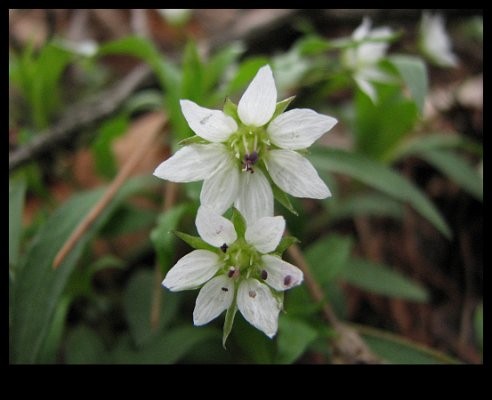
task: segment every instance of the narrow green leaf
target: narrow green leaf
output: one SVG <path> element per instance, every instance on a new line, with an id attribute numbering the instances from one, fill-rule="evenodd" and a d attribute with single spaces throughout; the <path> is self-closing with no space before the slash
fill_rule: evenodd
<path id="1" fill-rule="evenodd" d="M 316 167 L 331 172 L 345 174 L 379 190 L 384 193 L 400 201 L 407 202 L 422 216 L 434 225 L 443 235 L 449 239 L 452 235 L 450 228 L 434 205 L 430 201 L 420 190 L 395 171 L 386 166 L 358 154 L 338 149 L 318 148 L 313 149 L 310 159 Z"/>
<path id="2" fill-rule="evenodd" d="M 295 96 L 291 96 L 291 97 L 277 103 L 276 108 L 272 117 L 272 121 L 275 118 L 279 115 L 283 113 L 290 104 L 295 98 Z"/>
<path id="3" fill-rule="evenodd" d="M 222 344 L 224 349 L 226 349 L 226 344 L 227 338 L 228 338 L 233 326 L 235 316 L 237 311 L 236 294 L 235 292 L 235 296 L 232 304 L 227 310 L 224 322 L 223 331 Z"/>
<path id="4" fill-rule="evenodd" d="M 22 221 L 22 217 L 24 205 L 24 201 L 26 189 L 26 185 L 24 179 L 10 179 L 9 182 L 9 266 L 14 267 L 17 265 L 18 258 L 23 226 Z"/>
<path id="5" fill-rule="evenodd" d="M 305 351 L 309 345 L 311 343 L 317 338 L 317 331 L 301 320 L 289 317 L 285 315 L 281 315 L 279 319 L 278 350 L 275 359 L 275 363 L 280 364 L 290 364 L 296 361 Z"/>
<path id="6" fill-rule="evenodd" d="M 175 232 L 173 233 L 185 242 L 190 246 L 195 249 L 201 249 L 208 250 L 216 253 L 217 249 L 204 241 L 199 237 L 198 236 L 194 236 L 181 232 L 177 231 L 173 231 Z"/>
<path id="7" fill-rule="evenodd" d="M 403 79 L 411 94 L 421 114 L 422 113 L 428 89 L 428 79 L 426 66 L 422 59 L 414 56 L 406 55 L 392 55 L 387 58 L 396 68 Z"/>
<path id="8" fill-rule="evenodd" d="M 200 59 L 196 45 L 194 41 L 190 40 L 186 45 L 183 56 L 182 73 L 182 84 L 181 93 L 182 97 L 188 99 L 201 103 L 204 93 L 204 70 L 203 65 Z"/>
<path id="9" fill-rule="evenodd" d="M 373 263 L 363 259 L 352 258 L 346 264 L 340 275 L 341 279 L 359 288 L 381 295 L 417 302 L 427 302 L 429 299 L 429 295 L 426 289 L 419 283 L 409 278 L 385 265 Z"/>
<path id="10" fill-rule="evenodd" d="M 178 306 L 178 296 L 173 295 L 162 287 L 161 301 L 159 319 L 159 325 L 153 330 L 150 325 L 151 315 L 151 310 L 153 299 L 153 291 L 155 286 L 154 277 L 154 272 L 149 270 L 142 270 L 135 273 L 131 278 L 125 290 L 123 298 L 123 305 L 127 322 L 133 339 L 137 347 L 141 347 L 155 337 L 162 335 L 162 329 L 169 324 L 176 314 Z"/>
<path id="11" fill-rule="evenodd" d="M 243 62 L 242 62 L 233 78 L 231 80 L 226 87 L 226 93 L 230 93 L 228 94 L 231 95 L 241 89 L 245 88 L 250 82 L 254 77 L 259 69 L 260 68 L 265 65 L 270 61 L 265 57 L 256 57 L 254 58 L 250 58 Z"/>
<path id="12" fill-rule="evenodd" d="M 58 301 L 73 270 L 84 248 L 113 213 L 117 206 L 127 197 L 138 192 L 152 184 L 154 180 L 138 177 L 133 179 L 123 186 L 115 197 L 75 246 L 57 270 L 53 270 L 52 265 L 54 257 L 71 233 L 103 193 L 103 189 L 99 189 L 74 196 L 59 208 L 53 214 L 41 228 L 31 244 L 23 263 L 17 273 L 13 295 L 12 305 L 11 356 L 14 363 L 33 363 L 37 360 L 42 342 L 49 330 Z"/>
<path id="13" fill-rule="evenodd" d="M 242 215 L 239 211 L 239 210 L 234 207 L 232 210 L 231 222 L 233 223 L 236 232 L 239 238 L 244 238 L 245 233 L 247 228 L 246 221 Z"/>
<path id="14" fill-rule="evenodd" d="M 353 242 L 352 238 L 334 234 L 320 238 L 305 251 L 306 258 L 317 280 L 321 285 L 325 285 L 339 275 L 346 266 L 349 257 L 353 246 Z"/>
<path id="15" fill-rule="evenodd" d="M 272 184 L 272 189 L 275 199 L 281 204 L 289 211 L 293 214 L 297 216 L 299 215 L 292 204 L 290 199 L 288 195 L 282 190 L 277 186 L 274 184 Z"/>
<path id="16" fill-rule="evenodd" d="M 274 252 L 276 254 L 280 256 L 292 245 L 296 243 L 300 243 L 300 242 L 296 237 L 292 236 L 283 236 L 281 240 Z"/>
<path id="17" fill-rule="evenodd" d="M 206 144 L 207 142 L 199 136 L 197 135 L 196 135 L 184 139 L 178 142 L 179 147 L 180 146 L 183 146 L 193 144 Z"/>
<path id="18" fill-rule="evenodd" d="M 433 150 L 419 153 L 418 156 L 426 161 L 437 169 L 451 180 L 461 187 L 467 192 L 478 200 L 483 202 L 483 180 L 480 176 L 477 170 L 471 167 L 469 163 L 461 156 L 452 152 L 443 150 Z"/>
<path id="19" fill-rule="evenodd" d="M 231 101 L 229 97 L 227 97 L 224 104 L 223 108 L 223 112 L 228 115 L 234 118 L 236 121 L 239 120 L 238 114 L 237 111 L 238 106 L 234 103 Z"/>
<path id="20" fill-rule="evenodd" d="M 213 88 L 221 79 L 226 69 L 235 63 L 237 59 L 245 50 L 245 46 L 240 42 L 233 42 L 217 52 L 211 58 L 209 62 L 204 65 L 204 88 L 205 94 Z"/>

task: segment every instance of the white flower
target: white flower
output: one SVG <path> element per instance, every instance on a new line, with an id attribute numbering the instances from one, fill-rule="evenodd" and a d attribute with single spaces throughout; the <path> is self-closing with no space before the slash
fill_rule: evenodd
<path id="1" fill-rule="evenodd" d="M 435 64 L 442 67 L 455 67 L 458 63 L 458 59 L 451 49 L 451 41 L 445 30 L 443 17 L 439 14 L 431 15 L 428 12 L 423 13 L 420 28 L 420 47 L 423 53 Z"/>
<path id="2" fill-rule="evenodd" d="M 392 79 L 377 67 L 377 63 L 385 56 L 389 45 L 388 41 L 393 35 L 393 31 L 388 27 L 380 27 L 371 30 L 371 21 L 368 17 L 364 17 L 362 24 L 352 33 L 352 40 L 358 43 L 354 46 L 346 49 L 343 55 L 343 59 L 347 67 L 351 69 L 353 73 L 353 77 L 359 88 L 370 97 L 374 103 L 377 98 L 376 91 L 371 82 L 376 81 L 386 82 Z"/>
<path id="3" fill-rule="evenodd" d="M 185 146 L 157 167 L 154 173 L 157 177 L 177 182 L 186 182 L 204 180 L 200 198 L 201 203 L 215 209 L 221 215 L 232 205 L 239 209 L 248 222 L 252 223 L 259 218 L 273 215 L 273 194 L 268 177 L 282 190 L 294 196 L 321 199 L 332 195 L 309 161 L 297 152 L 310 146 L 338 122 L 335 118 L 317 113 L 309 109 L 294 109 L 274 117 L 277 104 L 277 92 L 271 68 L 267 64 L 259 70 L 239 101 L 234 118 L 221 111 L 204 108 L 189 100 L 181 100 L 181 109 L 191 129 L 202 139 L 202 143 Z"/>
<path id="4" fill-rule="evenodd" d="M 247 321 L 271 338 L 276 334 L 278 326 L 278 315 L 283 306 L 278 293 L 299 285 L 303 280 L 303 274 L 301 270 L 271 253 L 277 248 L 285 228 L 285 219 L 281 216 L 260 218 L 252 225 L 246 225 L 244 237 L 239 237 L 231 221 L 221 216 L 207 206 L 201 206 L 197 212 L 196 223 L 197 230 L 202 240 L 216 248 L 216 251 L 198 249 L 181 258 L 168 272 L 162 284 L 172 291 L 188 290 L 202 286 L 197 298 L 193 315 L 194 324 L 198 326 L 206 324 L 217 317 L 224 311 L 233 306 L 236 298 L 237 307 Z"/>

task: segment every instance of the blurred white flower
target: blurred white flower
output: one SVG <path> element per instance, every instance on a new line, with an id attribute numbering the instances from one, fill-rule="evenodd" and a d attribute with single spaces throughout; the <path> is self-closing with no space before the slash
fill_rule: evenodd
<path id="1" fill-rule="evenodd" d="M 191 129 L 202 139 L 202 143 L 194 144 L 183 147 L 170 158 L 159 165 L 154 172 L 157 177 L 176 182 L 204 181 L 200 197 L 201 204 L 208 205 L 222 215 L 233 203 L 244 216 L 248 222 L 252 223 L 261 217 L 273 215 L 273 193 L 267 175 L 283 191 L 297 197 L 322 199 L 332 195 L 310 162 L 297 151 L 307 148 L 338 122 L 335 118 L 317 113 L 309 109 L 294 109 L 274 117 L 277 104 L 277 92 L 271 68 L 267 65 L 260 68 L 238 103 L 237 111 L 233 117 L 221 111 L 204 108 L 189 100 L 181 100 L 181 109 Z"/>
<path id="2" fill-rule="evenodd" d="M 451 41 L 445 29 L 443 16 L 439 14 L 432 15 L 425 11 L 422 16 L 420 28 L 420 40 L 419 44 L 422 51 L 426 57 L 435 64 L 442 67 L 455 67 L 458 63 L 458 59 L 451 49 Z"/>
<path id="3" fill-rule="evenodd" d="M 371 81 L 387 82 L 392 80 L 392 78 L 380 70 L 377 65 L 380 60 L 385 56 L 389 45 L 389 40 L 394 36 L 394 32 L 388 27 L 379 27 L 371 30 L 372 21 L 365 16 L 360 26 L 356 28 L 352 35 L 352 39 L 355 43 L 353 46 L 346 49 L 343 54 L 343 60 L 346 66 L 352 71 L 354 80 L 360 89 L 370 97 L 374 103 L 377 99 L 376 91 Z"/>
<path id="4" fill-rule="evenodd" d="M 271 254 L 277 247 L 282 237 L 285 227 L 285 219 L 281 216 L 261 218 L 251 225 L 247 224 L 244 237 L 239 237 L 232 223 L 206 206 L 201 206 L 197 212 L 196 225 L 199 235 L 205 242 L 214 247 L 216 251 L 197 249 L 181 258 L 168 272 L 162 284 L 171 291 L 189 290 L 202 286 L 197 298 L 193 315 L 194 325 L 200 326 L 208 323 L 230 307 L 237 307 L 248 322 L 271 338 L 276 334 L 278 327 L 278 315 L 282 307 L 281 298 L 274 293 L 284 291 L 300 284 L 303 280 L 303 272 L 295 266 L 284 261 L 280 257 Z"/>

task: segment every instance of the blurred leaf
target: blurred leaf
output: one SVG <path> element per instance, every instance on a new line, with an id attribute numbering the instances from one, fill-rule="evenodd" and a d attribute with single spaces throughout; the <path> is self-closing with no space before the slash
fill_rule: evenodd
<path id="1" fill-rule="evenodd" d="M 314 35 L 310 35 L 300 39 L 295 45 L 298 49 L 299 53 L 303 55 L 308 55 L 325 54 L 327 50 L 331 47 L 329 42 L 325 39 L 319 36 Z"/>
<path id="2" fill-rule="evenodd" d="M 165 332 L 149 343 L 139 351 L 133 349 L 129 340 L 122 340 L 119 345 L 112 353 L 112 359 L 113 363 L 122 364 L 172 364 L 177 362 L 192 350 L 194 346 L 211 339 L 219 340 L 219 332 L 215 329 L 208 327 L 203 327 L 181 326 Z"/>
<path id="3" fill-rule="evenodd" d="M 260 68 L 265 65 L 269 62 L 268 58 L 264 57 L 256 57 L 254 58 L 250 58 L 243 62 L 242 62 L 237 71 L 226 87 L 226 93 L 232 94 L 246 87 L 254 77 Z"/>
<path id="4" fill-rule="evenodd" d="M 71 301 L 71 296 L 62 296 L 57 306 L 54 314 L 53 321 L 45 338 L 41 347 L 39 355 L 39 363 L 44 364 L 52 364 L 57 362 L 57 357 L 63 333 L 64 333 L 66 319 Z"/>
<path id="5" fill-rule="evenodd" d="M 243 44 L 239 42 L 233 42 L 217 52 L 216 52 L 204 66 L 204 92 L 206 93 L 212 90 L 216 84 L 222 80 L 227 69 L 236 62 L 237 58 L 244 52 L 245 48 Z"/>
<path id="6" fill-rule="evenodd" d="M 387 58 L 397 70 L 403 79 L 411 94 L 413 99 L 414 99 L 420 113 L 422 113 L 428 89 L 428 77 L 425 63 L 418 57 L 406 55 L 392 55 Z"/>
<path id="7" fill-rule="evenodd" d="M 9 266 L 14 268 L 17 264 L 23 227 L 22 220 L 26 187 L 25 181 L 22 179 L 9 179 Z"/>
<path id="8" fill-rule="evenodd" d="M 341 278 L 352 285 L 367 291 L 381 295 L 417 302 L 427 302 L 429 299 L 429 295 L 426 289 L 419 283 L 384 265 L 371 262 L 362 259 L 352 258 L 347 263 L 345 267 L 341 272 Z"/>
<path id="9" fill-rule="evenodd" d="M 259 364 L 271 364 L 274 360 L 274 352 L 275 348 L 273 340 L 269 338 L 261 331 L 255 328 L 247 322 L 241 314 L 235 319 L 235 327 L 232 333 L 234 340 L 241 348 L 246 358 L 246 362 L 250 363 L 253 362 Z"/>
<path id="10" fill-rule="evenodd" d="M 392 85 L 374 84 L 377 89 L 378 97 L 378 101 L 375 103 L 367 96 L 358 91 L 355 100 L 355 117 L 353 125 L 353 130 L 357 149 L 360 153 L 380 160 L 384 160 L 386 156 L 412 128 L 417 120 L 417 107 L 413 101 L 405 98 L 399 87 Z"/>
<path id="11" fill-rule="evenodd" d="M 396 201 L 389 197 L 378 193 L 357 193 L 337 202 L 336 205 L 329 208 L 330 224 L 340 220 L 360 216 L 390 217 L 399 220 L 401 220 L 403 216 L 403 207 L 401 203 Z M 328 199 L 325 204 L 331 204 Z"/>
<path id="12" fill-rule="evenodd" d="M 91 146 L 91 149 L 95 159 L 95 166 L 98 173 L 102 176 L 109 179 L 113 178 L 117 172 L 115 157 L 113 151 L 112 144 L 115 139 L 123 134 L 127 130 L 129 123 L 129 118 L 127 114 L 120 114 L 105 120 L 99 128 L 95 139 Z"/>
<path id="13" fill-rule="evenodd" d="M 480 201 L 483 201 L 483 180 L 476 169 L 475 169 L 462 157 L 449 151 L 441 150 L 433 150 L 419 153 L 419 156 L 437 169 L 451 180 L 461 187 L 468 193 Z"/>
<path id="14" fill-rule="evenodd" d="M 133 339 L 137 347 L 140 347 L 153 338 L 162 334 L 162 329 L 175 317 L 178 306 L 178 297 L 172 295 L 162 287 L 158 289 L 162 291 L 161 298 L 159 321 L 159 325 L 153 330 L 150 324 L 151 314 L 151 310 L 153 299 L 153 293 L 155 285 L 154 278 L 154 272 L 149 270 L 142 270 L 135 273 L 131 278 L 126 287 L 123 298 L 123 305 L 127 322 Z"/>
<path id="15" fill-rule="evenodd" d="M 158 215 L 156 211 L 145 208 L 139 208 L 131 204 L 124 204 L 117 209 L 114 216 L 107 224 L 102 227 L 101 235 L 109 237 L 117 237 L 123 235 L 130 234 L 140 230 L 147 229 L 155 223 Z"/>
<path id="16" fill-rule="evenodd" d="M 106 364 L 108 361 L 108 354 L 102 341 L 95 331 L 85 326 L 81 325 L 73 329 L 70 333 L 67 339 L 65 354 L 66 362 L 68 364 Z"/>
<path id="17" fill-rule="evenodd" d="M 310 159 L 316 167 L 332 172 L 344 174 L 349 176 L 377 189 L 386 194 L 400 201 L 407 202 L 422 216 L 434 225 L 443 235 L 449 239 L 452 235 L 449 227 L 437 209 L 423 193 L 415 186 L 398 173 L 385 165 L 380 164 L 361 155 L 337 149 L 319 148 L 313 148 Z"/>
<path id="18" fill-rule="evenodd" d="M 181 94 L 182 98 L 194 101 L 200 104 L 203 102 L 204 88 L 204 68 L 199 56 L 195 42 L 191 39 L 186 45 L 183 56 L 182 75 L 182 83 Z"/>
<path id="19" fill-rule="evenodd" d="M 133 94 L 124 104 L 124 113 L 129 115 L 140 112 L 145 111 L 149 111 L 158 110 L 162 109 L 163 105 L 163 98 L 162 94 L 159 90 L 153 89 L 148 89 L 146 90 L 142 90 L 138 92 Z"/>
<path id="20" fill-rule="evenodd" d="M 309 247 L 305 252 L 305 256 L 317 281 L 322 285 L 327 283 L 339 275 L 345 267 L 353 246 L 353 242 L 351 238 L 335 234 L 331 234 L 328 236 L 322 237 Z"/>
<path id="21" fill-rule="evenodd" d="M 278 353 L 276 354 L 275 363 L 282 364 L 290 364 L 296 361 L 305 351 L 311 342 L 315 340 L 317 336 L 317 331 L 301 320 L 288 317 L 285 315 L 281 315 L 279 319 L 278 349 Z"/>
<path id="22" fill-rule="evenodd" d="M 355 326 L 362 335 L 364 340 L 371 349 L 378 355 L 388 362 L 395 364 L 456 364 L 459 362 L 447 355 L 419 344 L 414 343 L 404 338 L 385 331 L 381 331 L 373 328 L 362 326 Z"/>
<path id="23" fill-rule="evenodd" d="M 480 303 L 475 310 L 473 324 L 474 322 L 475 339 L 478 346 L 481 352 L 482 351 L 483 353 L 483 303 Z"/>
<path id="24" fill-rule="evenodd" d="M 123 186 L 113 200 L 100 215 L 78 242 L 56 271 L 52 269 L 53 260 L 59 250 L 76 227 L 103 193 L 104 188 L 78 194 L 74 196 L 54 212 L 49 219 L 40 229 L 36 237 L 32 242 L 22 265 L 17 273 L 13 295 L 12 308 L 11 355 L 14 363 L 34 363 L 38 358 L 41 345 L 51 325 L 58 301 L 73 270 L 84 248 L 108 219 L 117 207 L 127 197 L 149 186 L 154 180 L 136 177 Z"/>
<path id="25" fill-rule="evenodd" d="M 188 204 L 179 204 L 164 212 L 158 217 L 156 227 L 150 232 L 150 238 L 153 244 L 157 254 L 160 266 L 164 269 L 169 267 L 173 259 L 175 238 L 173 232 L 179 224 L 179 222 L 187 210 Z"/>

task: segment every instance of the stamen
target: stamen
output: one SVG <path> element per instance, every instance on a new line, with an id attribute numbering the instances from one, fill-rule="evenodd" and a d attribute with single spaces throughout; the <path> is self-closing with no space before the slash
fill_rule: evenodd
<path id="1" fill-rule="evenodd" d="M 248 291 L 249 297 L 254 298 L 256 297 L 256 292 L 252 290 L 251 290 L 249 292 Z"/>
<path id="2" fill-rule="evenodd" d="M 225 292 L 228 292 L 228 288 L 224 287 L 222 287 L 221 290 Z"/>
<path id="3" fill-rule="evenodd" d="M 262 270 L 261 273 L 261 278 L 262 280 L 266 280 L 268 276 L 268 274 L 266 270 Z"/>
<path id="4" fill-rule="evenodd" d="M 225 254 L 228 248 L 228 246 L 225 242 L 221 247 L 220 245 L 220 248 Z"/>
<path id="5" fill-rule="evenodd" d="M 292 280 L 292 276 L 288 275 L 286 276 L 285 277 L 283 282 L 284 284 L 284 286 L 289 286 L 291 284 Z"/>
<path id="6" fill-rule="evenodd" d="M 230 267 L 229 271 L 228 272 L 228 277 L 231 278 L 232 278 L 236 271 L 237 270 L 233 267 Z"/>

